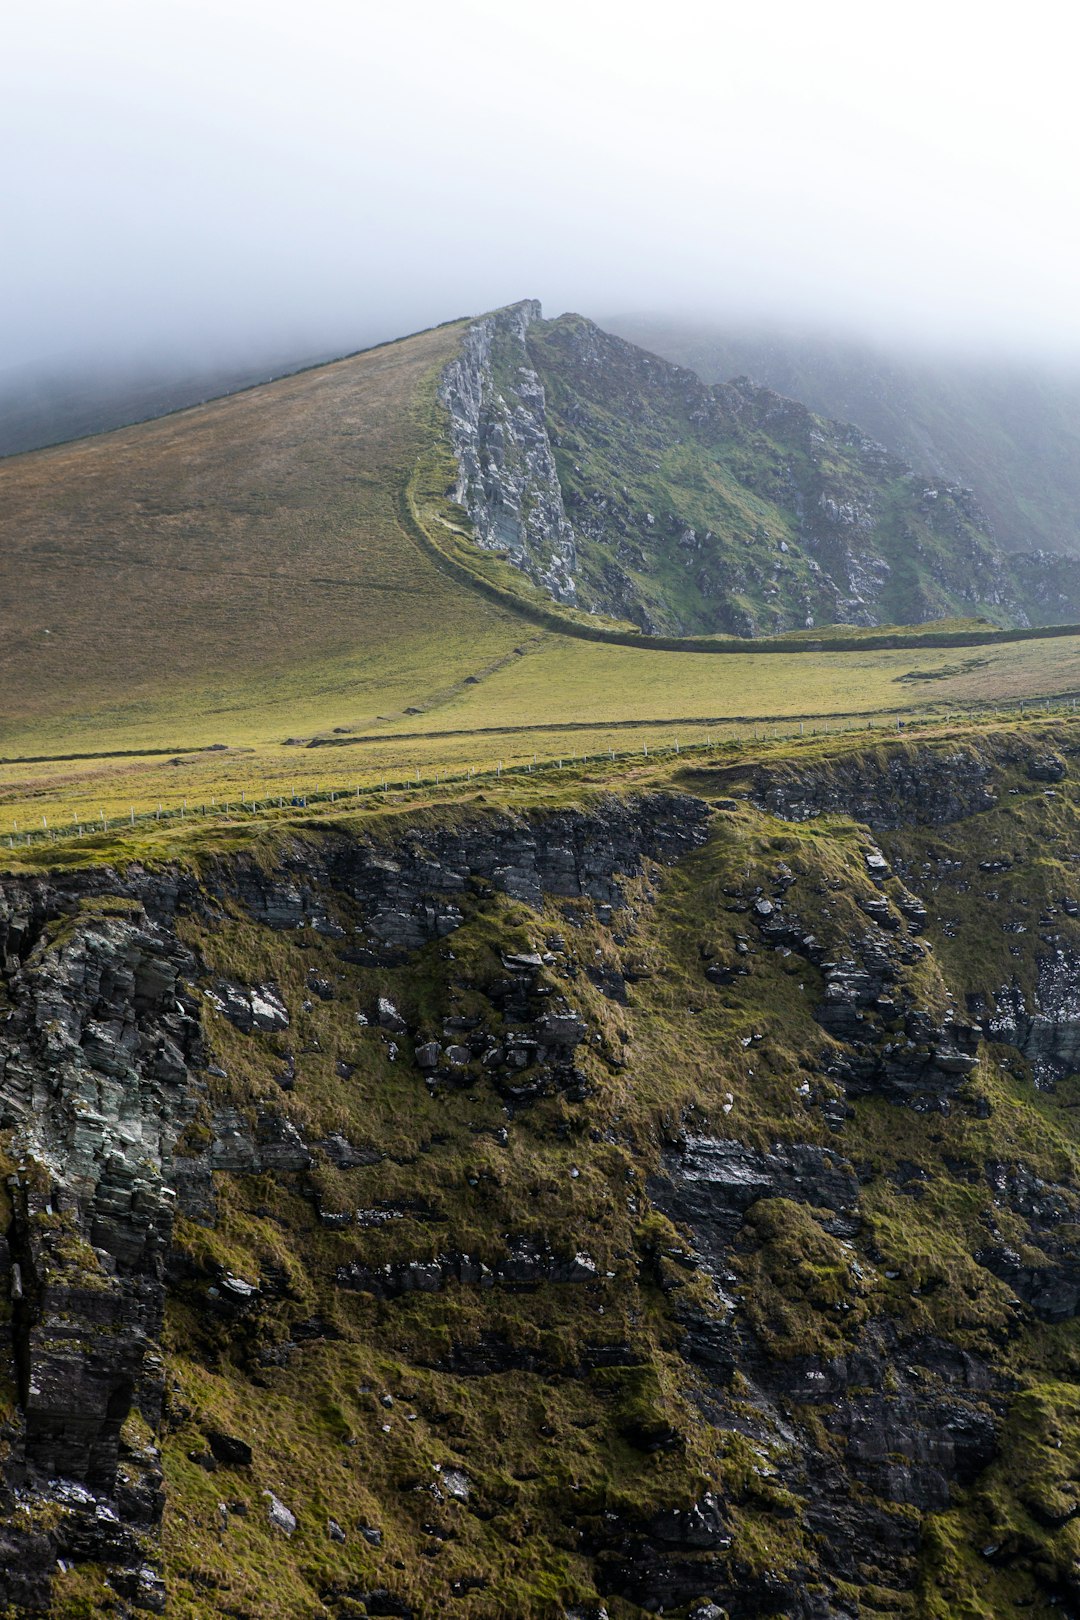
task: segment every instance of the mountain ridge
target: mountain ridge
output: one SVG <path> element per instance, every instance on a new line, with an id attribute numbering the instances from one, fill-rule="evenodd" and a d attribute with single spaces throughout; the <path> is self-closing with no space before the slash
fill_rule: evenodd
<path id="1" fill-rule="evenodd" d="M 463 354 L 448 366 L 441 388 L 458 466 L 456 494 L 482 547 L 502 552 L 557 600 L 635 622 L 647 633 L 756 635 L 825 623 L 913 623 L 956 614 L 987 614 L 1006 624 L 1049 623 L 1080 613 L 1080 590 L 1064 558 L 1006 556 L 969 488 L 951 484 L 935 486 L 854 425 L 823 420 L 801 404 L 746 380 L 712 385 L 573 314 L 545 322 L 534 300 L 471 322 Z"/>
<path id="2" fill-rule="evenodd" d="M 972 485 L 1006 551 L 1080 553 L 1080 380 L 1075 365 L 922 352 L 915 346 L 790 328 L 626 315 L 608 320 L 610 329 L 718 383 L 742 372 L 828 416 L 857 422 L 903 458 L 939 476 Z"/>

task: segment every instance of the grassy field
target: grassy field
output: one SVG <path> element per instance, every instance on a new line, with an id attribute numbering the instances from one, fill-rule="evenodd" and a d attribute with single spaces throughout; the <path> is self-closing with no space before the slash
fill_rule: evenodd
<path id="1" fill-rule="evenodd" d="M 445 497 L 448 471 L 440 441 L 434 382 L 460 338 L 452 325 L 141 426 L 0 462 L 0 517 L 9 581 L 0 601 L 0 836 L 183 810 L 186 818 L 318 794 L 480 772 L 615 752 L 631 760 L 648 750 L 781 731 L 940 722 L 962 710 L 1003 711 L 1080 692 L 1080 636 L 947 648 L 918 643 L 882 651 L 854 632 L 847 651 L 694 652 L 581 639 L 598 627 L 545 616 L 514 596 L 515 571 L 479 556 L 475 581 L 454 559 L 468 554 L 447 528 L 428 538 Z"/>
<path id="2" fill-rule="evenodd" d="M 8 584 L 0 601 L 0 673 L 4 695 L 0 751 L 17 755 L 283 739 L 294 729 L 334 723 L 342 714 L 371 721 L 438 683 L 460 679 L 510 651 L 521 630 L 512 617 L 446 578 L 402 531 L 395 496 L 430 435 L 430 383 L 455 348 L 458 329 L 450 326 L 138 427 L 0 462 L 0 517 Z"/>

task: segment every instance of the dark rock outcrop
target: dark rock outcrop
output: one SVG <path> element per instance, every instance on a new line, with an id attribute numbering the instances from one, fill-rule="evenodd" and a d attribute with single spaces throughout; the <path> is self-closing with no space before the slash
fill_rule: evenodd
<path id="1" fill-rule="evenodd" d="M 175 1151 L 182 1132 L 204 1105 L 207 1063 L 199 1003 L 212 1007 L 248 1036 L 281 1033 L 291 1017 L 276 988 L 211 978 L 176 934 L 176 919 L 185 911 L 212 917 L 222 896 L 274 930 L 312 930 L 344 943 L 347 933 L 332 913 L 339 898 L 359 920 L 345 948 L 372 962 L 394 962 L 461 925 L 465 892 L 478 881 L 536 906 L 547 894 L 621 905 L 621 881 L 651 860 L 672 861 L 703 842 L 708 807 L 684 795 L 660 794 L 527 818 L 483 816 L 379 848 L 332 834 L 296 847 L 273 875 L 242 860 L 221 864 L 203 888 L 189 874 L 97 871 L 61 878 L 10 879 L 0 890 L 0 948 L 6 1009 L 0 1048 L 0 1126 L 12 1134 L 11 1221 L 0 1241 L 0 1273 L 11 1308 L 0 1322 L 0 1354 L 18 1394 L 0 1475 L 0 1512 L 18 1486 L 48 1515 L 48 1533 L 12 1518 L 0 1598 L 43 1613 L 49 1584 L 42 1572 L 59 1559 L 100 1564 L 136 1607 L 160 1611 L 165 1593 L 155 1566 L 154 1539 L 162 1508 L 162 1476 L 156 1448 L 125 1443 L 121 1431 L 134 1413 L 154 1431 L 160 1426 L 163 1392 L 160 1335 L 175 1209 L 212 1226 L 216 1174 L 303 1174 L 318 1150 L 339 1166 L 372 1163 L 372 1156 L 340 1139 L 312 1145 L 275 1105 L 210 1111 L 207 1146 L 197 1157 Z M 578 1083 L 573 1058 L 586 1026 L 565 1000 L 535 998 L 536 963 L 510 958 L 498 1010 L 518 1023 L 492 1071 L 497 1082 L 527 1095 Z M 597 1273 L 587 1254 L 555 1257 L 522 1241 L 488 1272 L 463 1255 L 371 1272 L 354 1267 L 340 1282 L 387 1296 L 453 1279 L 528 1288 L 542 1281 L 583 1282 Z M 258 1303 L 259 1288 L 220 1267 L 204 1287 L 208 1308 L 224 1321 L 240 1320 Z M 220 1466 L 245 1467 L 252 1455 L 246 1441 L 214 1431 L 208 1455 Z M 438 1058 L 453 1067 L 459 1053 L 452 1040 Z"/>

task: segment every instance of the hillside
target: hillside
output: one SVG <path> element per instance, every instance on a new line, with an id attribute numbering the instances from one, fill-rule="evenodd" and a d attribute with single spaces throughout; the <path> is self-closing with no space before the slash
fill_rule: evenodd
<path id="1" fill-rule="evenodd" d="M 1006 557 L 969 489 L 920 474 L 857 428 L 816 416 L 795 401 L 746 380 L 713 386 L 574 315 L 545 323 L 536 304 L 520 304 L 473 325 L 444 389 L 462 473 L 458 491 L 481 543 L 504 550 L 561 601 L 635 621 L 648 632 L 761 634 L 836 622 L 856 624 L 911 623 L 959 614 L 1023 624 L 1067 621 L 1080 613 L 1080 584 L 1073 569 L 1047 560 Z"/>
<path id="2" fill-rule="evenodd" d="M 153 363 L 86 361 L 17 366 L 0 370 L 0 457 L 14 455 L 152 419 L 258 384 L 311 363 L 310 357 L 291 354 L 262 356 L 257 360 L 224 363 L 208 358 L 196 363 L 161 360 Z"/>
<path id="3" fill-rule="evenodd" d="M 859 435 L 755 386 L 716 390 L 572 316 L 545 323 L 528 304 L 425 334 L 171 416 L 0 464 L 4 710 L 0 798 L 0 1609 L 6 1619 L 339 1620 L 505 1620 L 948 1620 L 1080 1614 L 1080 1270 L 1078 736 L 1080 633 L 1011 633 L 968 617 L 875 634 L 872 608 L 906 585 L 969 608 L 950 570 L 1015 581 L 959 491 L 938 499 Z M 834 610 L 856 530 L 886 568 L 862 573 L 857 625 L 766 640 L 649 638 L 624 616 L 705 628 L 726 603 L 775 625 Z"/>
<path id="4" fill-rule="evenodd" d="M 5 689 L 3 741 L 16 752 L 72 751 L 153 741 L 165 744 L 286 736 L 325 714 L 326 693 L 365 719 L 394 706 L 428 676 L 433 620 L 439 620 L 439 656 L 444 685 L 510 650 L 516 631 L 510 619 L 450 582 L 401 530 L 400 485 L 432 430 L 418 397 L 454 352 L 458 333 L 448 327 L 155 421 L 0 463 L 0 524 L 10 585 L 0 601 L 0 673 Z"/>
<path id="5" fill-rule="evenodd" d="M 755 560 L 741 597 L 771 622 L 782 621 L 793 590 L 834 612 L 835 592 L 792 517 L 729 470 L 732 443 L 763 454 L 757 416 L 774 415 L 769 445 L 815 432 L 805 411 L 760 392 L 731 396 L 751 423 L 730 437 L 727 393 L 708 406 L 723 442 L 691 418 L 708 389 L 573 318 L 527 326 L 537 361 L 546 369 L 553 433 L 520 416 L 521 439 L 535 465 L 516 496 L 503 464 L 474 530 L 460 505 L 462 419 L 439 399 L 473 397 L 488 422 L 485 455 L 498 441 L 479 353 L 493 330 L 507 366 L 521 337 L 522 305 L 494 317 L 443 328 L 164 418 L 0 463 L 0 510 L 7 588 L 0 596 L 0 666 L 6 694 L 0 732 L 0 837 L 98 829 L 109 847 L 118 817 L 191 813 L 228 820 L 235 801 L 278 814 L 290 799 L 612 752 L 619 755 L 777 729 L 930 722 L 976 708 L 996 713 L 1080 693 L 1080 639 L 998 641 L 987 624 L 782 643 L 660 643 L 585 611 L 590 583 L 619 586 L 613 606 L 709 623 L 718 598 L 704 596 L 677 559 L 689 551 L 664 514 L 727 511 L 729 540 L 693 554 L 710 593 L 739 544 Z M 542 578 L 545 524 L 572 511 L 581 607 L 559 602 L 501 554 L 521 517 Z M 666 451 L 663 479 L 643 450 L 660 431 L 684 438 Z M 836 480 L 864 453 L 837 429 Z M 617 463 L 621 482 L 605 519 L 601 481 Z M 643 566 L 612 562 L 631 541 Z M 789 458 L 810 477 L 802 449 Z"/>
<path id="6" fill-rule="evenodd" d="M 744 374 L 828 417 L 856 423 L 895 454 L 938 478 L 971 486 L 1001 545 L 1008 551 L 1080 554 L 1080 377 L 1064 365 L 925 356 L 907 349 L 786 330 L 763 330 L 625 316 L 605 323 L 618 334 L 717 383 Z"/>

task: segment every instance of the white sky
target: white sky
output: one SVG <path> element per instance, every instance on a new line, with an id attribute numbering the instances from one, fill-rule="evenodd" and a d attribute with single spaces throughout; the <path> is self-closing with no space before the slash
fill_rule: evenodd
<path id="1" fill-rule="evenodd" d="M 1080 352 L 1080 135 L 1076 107 L 1077 26 L 1063 3 L 1000 7 L 951 0 L 890 6 L 878 0 L 672 0 L 649 9 L 619 0 L 4 0 L 0 38 L 0 366 L 81 351 L 199 354 L 303 347 L 342 349 L 525 296 L 541 296 L 547 310 L 706 312 L 820 322 L 966 345 Z"/>

